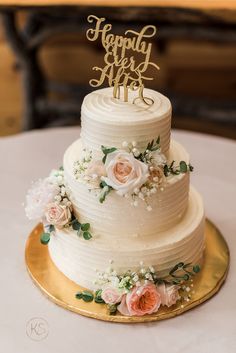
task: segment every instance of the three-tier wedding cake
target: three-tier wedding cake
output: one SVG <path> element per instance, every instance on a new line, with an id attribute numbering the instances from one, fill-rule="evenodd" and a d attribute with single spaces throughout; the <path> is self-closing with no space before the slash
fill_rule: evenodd
<path id="1" fill-rule="evenodd" d="M 141 101 L 133 102 L 135 92 L 130 92 L 128 103 L 112 97 L 112 87 L 94 91 L 86 96 L 82 105 L 81 124 L 81 137 L 68 148 L 64 156 L 63 168 L 57 171 L 53 171 L 49 177 L 36 183 L 28 193 L 26 210 L 29 217 L 40 216 L 45 226 L 45 232 L 41 238 L 43 244 L 48 243 L 51 258 L 60 271 L 73 281 L 91 291 L 96 291 L 97 302 L 105 303 L 126 315 L 141 315 L 155 312 L 161 304 L 170 306 L 180 299 L 179 289 L 185 280 L 189 280 L 192 274 L 198 272 L 203 259 L 204 243 L 204 211 L 201 197 L 195 189 L 189 186 L 189 175 L 193 168 L 189 161 L 189 156 L 182 145 L 170 139 L 171 119 L 171 103 L 165 96 L 153 90 L 145 89 L 144 93 L 153 100 L 154 104 L 147 106 Z M 129 309 L 129 294 L 138 288 L 142 297 L 151 297 L 156 305 L 142 310 Z M 79 299 L 91 300 L 88 292 L 78 294 Z"/>

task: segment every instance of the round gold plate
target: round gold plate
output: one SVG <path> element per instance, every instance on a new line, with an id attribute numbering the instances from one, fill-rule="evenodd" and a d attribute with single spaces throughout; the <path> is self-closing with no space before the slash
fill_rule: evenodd
<path id="1" fill-rule="evenodd" d="M 206 245 L 204 263 L 200 273 L 194 278 L 194 291 L 189 302 L 185 301 L 183 305 L 177 304 L 169 308 L 163 307 L 155 314 L 138 317 L 134 317 L 124 316 L 117 314 L 113 316 L 109 315 L 105 305 L 92 302 L 88 303 L 75 298 L 76 292 L 84 289 L 73 282 L 60 272 L 50 258 L 47 246 L 40 244 L 40 235 L 42 231 L 42 224 L 37 225 L 30 235 L 27 241 L 25 255 L 26 262 L 29 273 L 35 283 L 50 300 L 66 309 L 88 317 L 106 321 L 129 323 L 148 322 L 170 318 L 183 313 L 202 303 L 217 293 L 224 281 L 227 275 L 229 264 L 229 250 L 227 244 L 219 230 L 207 219 L 205 227 Z"/>

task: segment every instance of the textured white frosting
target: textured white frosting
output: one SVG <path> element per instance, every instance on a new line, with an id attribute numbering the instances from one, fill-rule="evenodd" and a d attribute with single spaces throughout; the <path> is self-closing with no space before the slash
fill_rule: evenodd
<path id="1" fill-rule="evenodd" d="M 167 229 L 179 222 L 185 211 L 188 203 L 189 183 L 189 173 L 178 175 L 180 176 L 169 177 L 166 185 L 163 190 L 159 188 L 156 194 L 150 197 L 151 212 L 147 211 L 145 202 L 140 200 L 137 208 L 131 205 L 131 198 L 125 198 L 118 195 L 113 190 L 108 196 L 103 204 L 100 203 L 98 197 L 94 191 L 89 191 L 88 186 L 76 180 L 73 172 L 74 166 L 74 162 L 79 159 L 82 153 L 82 145 L 81 140 L 76 140 L 67 150 L 64 156 L 64 167 L 65 179 L 70 192 L 70 198 L 73 204 L 75 213 L 82 223 L 90 223 L 91 227 L 91 231 L 96 238 L 103 237 L 109 238 L 114 237 L 119 238 L 155 235 L 159 232 Z M 186 151 L 179 143 L 172 141 L 169 155 L 170 161 L 174 160 L 178 163 L 180 160 L 184 160 L 188 163 L 189 157 Z"/>
<path id="2" fill-rule="evenodd" d="M 113 146 L 121 148 L 124 141 L 132 142 L 133 141 L 138 141 L 141 149 L 146 147 L 148 142 L 160 136 L 161 149 L 163 153 L 167 153 L 169 149 L 171 121 L 171 104 L 168 98 L 156 91 L 149 89 L 144 89 L 144 95 L 153 99 L 155 104 L 148 106 L 139 101 L 134 104 L 133 99 L 137 96 L 137 92 L 129 92 L 129 102 L 125 102 L 121 99 L 113 98 L 113 88 L 108 88 L 97 90 L 87 95 L 83 101 L 81 113 L 81 137 L 83 145 L 88 148 L 95 151 L 101 151 L 101 144 L 108 147 Z"/>
<path id="3" fill-rule="evenodd" d="M 201 263 L 204 246 L 204 213 L 202 200 L 199 194 L 191 188 L 188 207 L 184 216 L 179 223 L 167 231 L 150 235 L 151 236 L 131 238 L 122 233 L 119 237 L 106 237 L 94 238 L 88 241 L 77 237 L 75 232 L 68 230 L 57 231 L 56 235 L 51 237 L 49 244 L 49 251 L 52 259 L 59 270 L 72 280 L 80 285 L 90 289 L 95 289 L 94 280 L 96 280 L 96 269 L 105 270 L 110 264 L 110 260 L 114 260 L 112 266 L 118 273 L 124 272 L 128 269 L 134 270 L 138 269 L 141 261 L 147 266 L 152 266 L 162 275 L 177 263 L 181 261 L 186 263 L 191 262 L 194 264 Z"/>

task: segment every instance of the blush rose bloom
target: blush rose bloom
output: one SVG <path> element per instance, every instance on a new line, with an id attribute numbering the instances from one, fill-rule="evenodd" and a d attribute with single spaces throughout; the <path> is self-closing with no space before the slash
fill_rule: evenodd
<path id="1" fill-rule="evenodd" d="M 61 228 L 68 223 L 71 219 L 71 212 L 69 208 L 69 207 L 63 205 L 63 206 L 56 203 L 49 203 L 46 208 L 45 217 L 48 223 L 49 224 L 53 225 L 59 228 Z"/>
<path id="2" fill-rule="evenodd" d="M 120 304 L 117 308 L 121 314 L 131 316 L 142 316 L 147 314 L 151 314 L 157 312 L 161 304 L 161 296 L 156 287 L 153 283 L 149 282 L 149 283 L 138 287 L 134 287 L 127 295 L 124 295 Z"/>
<path id="3" fill-rule="evenodd" d="M 103 177 L 103 180 L 110 186 L 117 191 L 118 194 L 122 196 L 128 193 L 133 193 L 134 189 L 142 186 L 147 180 L 149 175 L 148 170 L 148 166 L 139 160 L 135 159 L 133 155 L 127 152 L 120 151 L 116 151 L 107 155 L 105 166 L 107 174 L 107 177 Z"/>
<path id="4" fill-rule="evenodd" d="M 123 293 L 116 288 L 111 286 L 106 286 L 102 291 L 102 292 L 101 296 L 103 300 L 104 300 L 106 304 L 110 304 L 111 305 L 115 304 L 120 303 L 123 295 Z"/>
<path id="5" fill-rule="evenodd" d="M 60 190 L 59 186 L 51 182 L 49 178 L 46 178 L 42 180 L 41 179 L 34 183 L 30 189 L 29 190 L 26 197 L 26 205 L 25 210 L 26 214 L 29 219 L 35 219 L 39 220 L 43 218 L 47 204 L 53 202 L 55 198 L 56 195 L 59 194 Z"/>
<path id="6" fill-rule="evenodd" d="M 162 284 L 158 286 L 158 290 L 161 296 L 161 304 L 166 306 L 169 307 L 175 304 L 180 298 L 179 292 L 178 291 L 179 287 L 175 285 L 170 285 Z"/>

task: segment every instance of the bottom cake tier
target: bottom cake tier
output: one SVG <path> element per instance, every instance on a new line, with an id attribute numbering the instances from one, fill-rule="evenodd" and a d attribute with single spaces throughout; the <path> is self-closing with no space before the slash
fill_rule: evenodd
<path id="1" fill-rule="evenodd" d="M 49 242 L 49 251 L 51 258 L 60 271 L 70 279 L 76 283 L 88 289 L 95 290 L 96 288 L 97 271 L 105 271 L 112 262 L 112 267 L 118 274 L 122 274 L 129 270 L 135 271 L 140 267 L 140 262 L 146 266 L 152 266 L 162 277 L 174 266 L 179 262 L 198 264 L 202 263 L 204 248 L 204 225 L 205 221 L 203 204 L 201 196 L 195 189 L 191 188 L 190 191 L 188 207 L 184 216 L 178 224 L 167 231 L 159 233 L 155 236 L 150 237 L 142 236 L 130 238 L 114 239 L 112 236 L 109 241 L 107 238 L 95 237 L 87 241 L 81 238 L 74 232 L 70 230 L 57 230 Z"/>

